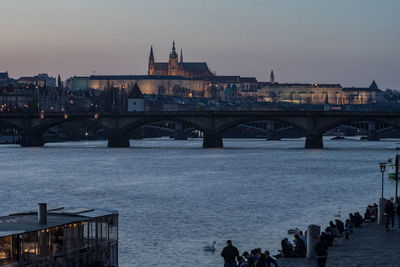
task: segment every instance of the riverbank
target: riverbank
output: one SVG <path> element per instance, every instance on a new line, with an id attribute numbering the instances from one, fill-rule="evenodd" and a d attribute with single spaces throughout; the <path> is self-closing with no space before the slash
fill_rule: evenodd
<path id="1" fill-rule="evenodd" d="M 400 230 L 396 227 L 394 230 L 386 231 L 384 225 L 378 225 L 375 223 L 364 223 L 362 228 L 355 228 L 354 232 L 347 241 L 342 237 L 337 239 L 339 244 L 336 246 L 330 247 L 328 251 L 328 259 L 326 267 L 334 267 L 341 266 L 345 267 L 356 266 L 359 264 L 363 267 L 381 266 L 390 267 L 400 266 L 400 255 L 399 251 L 400 237 Z M 288 267 L 300 267 L 317 266 L 316 260 L 308 260 L 305 258 L 284 258 L 282 259 L 278 259 L 279 266 Z M 398 225 L 396 220 L 396 226 Z"/>

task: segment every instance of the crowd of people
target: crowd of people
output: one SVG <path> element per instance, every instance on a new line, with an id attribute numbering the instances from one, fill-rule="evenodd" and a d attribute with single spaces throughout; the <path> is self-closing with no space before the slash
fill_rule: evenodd
<path id="1" fill-rule="evenodd" d="M 224 267 L 269 267 L 273 265 L 277 267 L 279 263 L 273 258 L 283 258 L 306 257 L 307 251 L 307 232 L 297 231 L 294 235 L 293 243 L 291 243 L 287 237 L 281 240 L 281 249 L 277 255 L 271 256 L 269 251 L 262 252 L 261 248 L 257 248 L 250 251 L 250 253 L 246 251 L 240 256 L 237 248 L 233 246 L 230 240 L 227 241 L 227 245 L 223 250 L 221 254 L 225 261 Z M 337 219 L 329 222 L 329 226 L 320 234 L 320 237 L 314 248 L 316 255 L 317 262 L 319 267 L 324 267 L 328 257 L 328 248 L 338 244 L 336 237 L 343 237 L 348 240 L 353 231 L 352 229 L 362 227 L 363 223 L 376 222 L 378 213 L 378 207 L 375 202 L 373 205 L 368 205 L 365 212 L 364 217 L 358 212 L 350 213 L 348 218 L 344 221 Z M 400 196 L 396 202 L 396 206 L 392 199 L 385 202 L 384 214 L 386 222 L 386 229 L 390 231 L 389 226 L 394 227 L 396 214 L 398 218 L 398 226 L 400 231 Z"/>
<path id="2" fill-rule="evenodd" d="M 227 245 L 222 251 L 221 255 L 224 259 L 225 263 L 224 267 L 262 267 L 279 266 L 275 258 L 299 258 L 306 257 L 307 251 L 307 232 L 297 231 L 294 235 L 293 243 L 291 243 L 287 237 L 281 240 L 281 249 L 278 254 L 272 257 L 269 251 L 262 252 L 261 248 L 256 248 L 248 252 L 246 251 L 240 256 L 238 249 L 232 245 L 232 241 L 228 239 Z M 328 257 L 328 248 L 338 243 L 336 238 L 341 237 L 348 239 L 353 232 L 354 228 L 362 227 L 365 222 L 376 222 L 378 211 L 377 203 L 368 206 L 363 217 L 359 212 L 350 213 L 348 218 L 344 221 L 337 219 L 329 222 L 329 226 L 322 232 L 319 239 L 314 248 L 316 255 L 318 266 L 324 267 Z M 388 200 L 385 207 L 385 214 L 388 214 L 387 227 L 391 221 L 394 226 L 394 214 L 399 215 L 399 229 L 400 227 L 400 205 L 395 209 L 392 201 Z"/>
<path id="3" fill-rule="evenodd" d="M 271 264 L 274 264 L 275 267 L 278 267 L 278 263 L 274 258 L 270 256 L 270 252 L 266 250 L 263 253 L 261 248 L 257 248 L 253 249 L 250 253 L 246 251 L 242 253 L 242 256 L 240 256 L 238 249 L 232 245 L 232 240 L 227 240 L 227 246 L 222 250 L 221 255 L 224 259 L 225 263 L 224 262 L 224 267 L 271 267 Z"/>

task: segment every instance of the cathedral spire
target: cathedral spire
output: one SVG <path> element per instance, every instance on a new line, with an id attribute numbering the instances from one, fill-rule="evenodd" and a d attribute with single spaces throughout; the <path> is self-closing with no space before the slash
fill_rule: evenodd
<path id="1" fill-rule="evenodd" d="M 270 83 L 274 83 L 275 81 L 274 73 L 272 69 L 270 75 Z"/>
<path id="2" fill-rule="evenodd" d="M 183 63 L 183 53 L 181 48 L 180 55 L 180 63 Z"/>
<path id="3" fill-rule="evenodd" d="M 149 55 L 149 61 L 154 61 L 153 48 L 151 45 L 150 57 Z"/>
<path id="4" fill-rule="evenodd" d="M 172 50 L 170 54 L 170 58 L 173 59 L 178 59 L 178 54 L 176 53 L 175 42 L 173 39 Z"/>

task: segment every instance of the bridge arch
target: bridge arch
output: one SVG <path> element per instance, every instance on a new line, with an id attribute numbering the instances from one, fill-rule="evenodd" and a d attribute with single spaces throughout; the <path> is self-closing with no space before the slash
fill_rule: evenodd
<path id="1" fill-rule="evenodd" d="M 33 131 L 37 131 L 38 132 L 43 133 L 55 126 L 76 122 L 84 123 L 84 124 L 98 127 L 106 130 L 109 128 L 103 124 L 102 120 L 93 118 L 72 117 L 68 117 L 67 119 L 63 118 L 58 119 L 54 119 L 41 123 L 35 127 L 32 128 Z"/>
<path id="2" fill-rule="evenodd" d="M 23 129 L 22 125 L 16 123 L 11 121 L 12 120 L 0 119 L 0 127 L 8 127 L 13 128 L 19 131 L 21 131 Z"/>
<path id="3" fill-rule="evenodd" d="M 303 126 L 303 124 L 299 123 L 294 120 L 289 118 L 269 117 L 246 117 L 242 118 L 234 119 L 230 121 L 223 124 L 217 128 L 217 132 L 221 133 L 221 134 L 230 129 L 239 125 L 253 122 L 258 121 L 268 121 L 279 122 L 279 123 L 292 125 L 294 127 L 305 130 Z"/>
<path id="4" fill-rule="evenodd" d="M 381 118 L 359 118 L 355 117 L 353 118 L 343 118 L 332 121 L 329 122 L 319 127 L 318 127 L 317 131 L 319 134 L 323 134 L 328 131 L 332 129 L 341 125 L 354 123 L 361 122 L 371 122 L 376 124 L 379 123 L 384 123 L 392 126 L 393 128 L 400 129 L 400 120 L 393 120 Z"/>
<path id="5" fill-rule="evenodd" d="M 101 120 L 93 118 L 85 117 L 75 117 L 66 117 L 62 118 L 60 117 L 52 118 L 48 118 L 43 120 L 39 119 L 36 119 L 31 127 L 27 128 L 23 128 L 21 132 L 21 138 L 20 142 L 21 146 L 38 147 L 42 147 L 45 143 L 44 136 L 45 132 L 55 126 L 77 122 L 87 125 L 93 126 L 97 128 L 107 130 L 107 126 L 105 126 Z"/>
<path id="6" fill-rule="evenodd" d="M 131 131 L 143 126 L 153 123 L 157 122 L 168 121 L 182 123 L 191 126 L 191 128 L 204 132 L 206 129 L 196 123 L 193 122 L 187 119 L 182 118 L 166 117 L 155 117 L 157 118 L 147 117 L 149 118 L 144 118 L 127 123 L 126 125 L 121 128 L 122 133 L 127 134 Z"/>

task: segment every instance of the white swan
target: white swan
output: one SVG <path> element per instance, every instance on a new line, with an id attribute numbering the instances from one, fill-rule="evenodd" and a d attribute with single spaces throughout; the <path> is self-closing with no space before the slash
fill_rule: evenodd
<path id="1" fill-rule="evenodd" d="M 214 245 L 216 244 L 215 240 L 212 244 L 213 245 L 208 245 L 204 247 L 204 251 L 209 251 L 213 252 L 217 250 L 216 249 Z"/>

